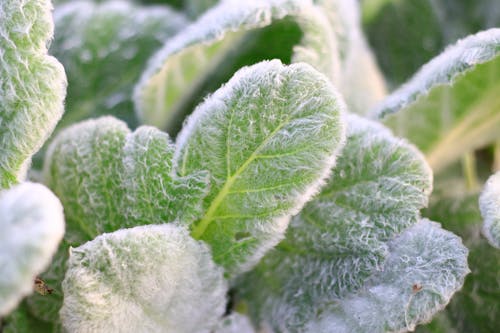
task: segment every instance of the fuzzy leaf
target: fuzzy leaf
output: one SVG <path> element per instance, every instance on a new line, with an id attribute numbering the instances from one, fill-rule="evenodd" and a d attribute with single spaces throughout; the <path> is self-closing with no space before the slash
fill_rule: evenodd
<path id="1" fill-rule="evenodd" d="M 88 1 L 74 1 L 56 9 L 54 17 L 56 28 L 55 38 L 51 46 L 51 51 L 63 64 L 68 74 L 69 85 L 66 105 L 67 111 L 59 126 L 61 128 L 73 123 L 87 118 L 110 114 L 125 120 L 132 126 L 137 125 L 134 109 L 131 99 L 133 86 L 139 78 L 148 58 L 169 38 L 186 25 L 186 18 L 165 7 L 143 7 L 122 1 L 109 1 L 99 5 Z"/>
<path id="2" fill-rule="evenodd" d="M 348 119 L 347 143 L 329 180 L 320 193 L 292 220 L 285 239 L 275 250 L 267 255 L 255 270 L 242 279 L 239 284 L 243 297 L 249 301 L 252 314 L 257 321 L 268 321 L 275 329 L 288 330 L 298 329 L 324 309 L 326 305 L 360 291 L 377 271 L 382 270 L 390 252 L 389 241 L 419 220 L 419 210 L 426 205 L 432 185 L 432 175 L 422 156 L 415 148 L 404 141 L 395 137 L 386 129 L 377 123 L 352 115 Z"/>
<path id="3" fill-rule="evenodd" d="M 210 192 L 204 200 L 204 211 L 201 217 L 192 227 L 192 237 L 207 241 L 211 245 L 215 261 L 225 267 L 230 276 L 250 268 L 265 252 L 282 238 L 291 216 L 297 213 L 318 189 L 334 163 L 336 154 L 343 143 L 344 127 L 340 118 L 345 106 L 325 77 L 306 64 L 284 66 L 277 60 L 244 68 L 237 72 L 231 80 L 196 109 L 178 137 L 178 150 L 174 158 L 178 173 L 183 176 L 205 170 L 210 172 Z"/>
<path id="4" fill-rule="evenodd" d="M 478 203 L 478 193 L 470 192 L 464 195 L 457 191 L 451 190 L 451 181 L 441 185 L 439 181 L 438 186 L 443 186 L 443 193 L 433 193 L 429 207 L 425 212 L 426 216 L 443 221 L 443 227 L 461 236 L 470 253 L 468 259 L 471 272 L 466 278 L 464 286 L 454 297 L 441 315 L 434 319 L 432 323 L 416 330 L 420 333 L 427 332 L 442 333 L 455 332 L 467 332 L 484 333 L 495 332 L 500 325 L 500 305 L 498 301 L 500 297 L 500 251 L 493 249 L 480 233 L 482 221 Z"/>
<path id="5" fill-rule="evenodd" d="M 500 115 L 497 111 L 500 107 L 500 98 L 497 91 L 500 86 L 500 29 L 491 29 L 466 38 L 449 48 L 422 68 L 410 81 L 392 94 L 373 111 L 380 118 L 399 135 L 404 136 L 417 145 L 425 154 L 429 163 L 435 172 L 438 172 L 468 151 L 481 147 L 499 138 Z"/>
<path id="6" fill-rule="evenodd" d="M 151 60 L 135 91 L 135 102 L 139 118 L 144 122 L 166 130 L 173 135 L 179 130 L 185 117 L 208 93 L 216 90 L 222 83 L 227 81 L 241 67 L 254 64 L 264 60 L 279 59 L 286 63 L 304 61 L 309 63 L 330 77 L 335 77 L 338 64 L 335 38 L 327 19 L 317 7 L 313 6 L 311 0 L 267 0 L 245 1 L 228 0 L 223 1 L 167 43 Z"/>
<path id="7" fill-rule="evenodd" d="M 146 224 L 159 224 L 177 221 L 188 224 L 201 214 L 201 200 L 206 190 L 206 173 L 201 172 L 190 176 L 178 177 L 173 174 L 172 165 L 172 158 L 175 148 L 167 134 L 151 127 L 140 127 L 132 134 L 124 122 L 111 117 L 105 117 L 95 120 L 90 120 L 71 126 L 60 133 L 49 148 L 45 165 L 45 180 L 61 200 L 65 208 L 68 226 L 67 240 L 79 244 L 106 232 L 110 232 L 123 228 Z"/>
<path id="8" fill-rule="evenodd" d="M 26 171 L 31 161 L 31 156 L 39 149 L 50 134 L 63 113 L 63 103 L 66 87 L 66 79 L 64 70 L 57 60 L 47 55 L 47 42 L 52 37 L 53 25 L 51 14 L 51 2 L 47 0 L 1 0 L 0 5 L 0 189 L 7 188 L 24 179 Z"/>
<path id="9" fill-rule="evenodd" d="M 50 262 L 64 233 L 64 219 L 62 206 L 58 199 L 43 185 L 32 183 L 22 183 L 0 193 L 0 249 L 0 316 L 7 314 L 16 307 L 23 297 L 33 292 L 34 281 L 36 276 L 46 268 Z"/>
<path id="10" fill-rule="evenodd" d="M 481 213 L 484 219 L 483 233 L 493 247 L 494 246 L 500 249 L 500 171 L 498 173 L 490 177 L 479 199 L 479 204 L 481 209 Z"/>
<path id="11" fill-rule="evenodd" d="M 465 276 L 469 271 L 467 265 L 467 249 L 462 243 L 459 237 L 440 228 L 439 224 L 433 223 L 427 220 L 423 220 L 411 227 L 389 243 L 390 254 L 384 264 L 384 269 L 376 274 L 367 284 L 364 290 L 359 293 L 340 300 L 319 316 L 319 320 L 314 320 L 306 325 L 306 331 L 320 333 L 333 332 L 400 332 L 413 331 L 416 325 L 430 320 L 435 313 L 443 309 L 450 300 L 451 296 L 462 287 Z"/>
<path id="12" fill-rule="evenodd" d="M 63 282 L 64 304 L 60 312 L 64 328 L 71 332 L 174 332 L 179 333 L 210 332 L 225 309 L 227 285 L 223 277 L 223 270 L 214 264 L 207 246 L 192 239 L 184 229 L 173 225 L 156 225 L 154 226 L 142 226 L 102 235 L 91 241 L 71 250 L 66 276 Z"/>

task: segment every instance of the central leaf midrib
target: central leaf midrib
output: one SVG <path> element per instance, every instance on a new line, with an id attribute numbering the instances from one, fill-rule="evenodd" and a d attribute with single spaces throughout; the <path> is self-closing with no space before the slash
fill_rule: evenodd
<path id="1" fill-rule="evenodd" d="M 258 158 L 258 154 L 263 147 L 285 126 L 291 121 L 291 117 L 287 117 L 284 122 L 277 126 L 275 130 L 266 137 L 243 164 L 237 169 L 235 173 L 227 178 L 225 183 L 212 202 L 206 212 L 206 213 L 199 222 L 193 229 L 191 234 L 193 238 L 200 239 L 210 224 L 214 219 L 214 214 L 230 191 L 229 191 L 238 177 L 242 174 L 251 163 Z"/>

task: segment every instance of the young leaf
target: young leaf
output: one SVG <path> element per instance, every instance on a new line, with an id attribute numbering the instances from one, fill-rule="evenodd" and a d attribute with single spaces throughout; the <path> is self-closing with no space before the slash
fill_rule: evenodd
<path id="1" fill-rule="evenodd" d="M 282 238 L 291 216 L 297 213 L 319 188 L 334 163 L 336 154 L 344 141 L 344 126 L 340 118 L 345 106 L 326 78 L 307 64 L 296 64 L 286 67 L 276 60 L 244 68 L 237 72 L 231 80 L 196 109 L 179 135 L 176 154 L 174 158 L 178 174 L 184 176 L 204 170 L 210 171 L 210 190 L 204 201 L 204 211 L 201 217 L 191 228 L 193 237 L 207 242 L 211 245 L 215 261 L 225 267 L 230 276 L 250 268 L 270 248 Z"/>
<path id="2" fill-rule="evenodd" d="M 422 156 L 415 148 L 404 141 L 395 137 L 386 129 L 377 123 L 352 115 L 348 119 L 347 143 L 329 180 L 320 193 L 292 220 L 285 239 L 275 250 L 267 255 L 254 271 L 239 282 L 243 298 L 249 301 L 254 319 L 267 321 L 277 329 L 286 330 L 297 329 L 316 317 L 325 305 L 360 291 L 376 272 L 382 270 L 390 249 L 389 241 L 419 220 L 419 210 L 426 205 L 432 185 L 432 174 Z"/>
<path id="3" fill-rule="evenodd" d="M 500 172 L 490 177 L 479 199 L 479 203 L 482 215 L 484 219 L 483 233 L 493 247 L 494 246 L 500 249 Z"/>
<path id="4" fill-rule="evenodd" d="M 68 226 L 67 239 L 71 242 L 78 244 L 95 237 L 102 233 L 143 224 L 161 224 L 175 221 L 188 224 L 201 214 L 201 201 L 206 191 L 206 173 L 202 172 L 178 178 L 172 171 L 172 159 L 175 148 L 167 134 L 153 128 L 140 127 L 132 134 L 124 122 L 111 117 L 105 117 L 94 120 L 90 120 L 71 126 L 60 133 L 51 145 L 47 154 L 44 173 L 46 182 L 60 198 L 65 208 Z"/>
<path id="5" fill-rule="evenodd" d="M 481 147 L 499 138 L 500 115 L 497 111 L 500 106 L 500 99 L 497 92 L 500 84 L 500 29 L 491 29 L 466 38 L 449 48 L 422 68 L 411 80 L 391 95 L 373 111 L 379 117 L 399 135 L 404 136 L 417 145 L 425 154 L 429 163 L 436 173 L 468 151 Z"/>
<path id="6" fill-rule="evenodd" d="M 30 163 L 31 157 L 40 147 L 53 130 L 63 112 L 63 103 L 66 87 L 66 78 L 62 67 L 54 58 L 47 56 L 47 42 L 52 37 L 53 25 L 51 14 L 51 2 L 47 0 L 1 0 L 0 5 L 0 151 L 0 189 L 5 189 L 22 180 Z"/>
<path id="7" fill-rule="evenodd" d="M 187 23 L 184 17 L 166 7 L 143 7 L 122 1 L 109 1 L 98 5 L 88 1 L 73 1 L 57 8 L 54 15 L 56 34 L 50 50 L 63 64 L 68 74 L 69 85 L 66 106 L 67 111 L 58 127 L 64 127 L 81 120 L 106 114 L 111 114 L 124 120 L 134 128 L 137 124 L 131 99 L 133 86 L 139 78 L 147 59 L 171 37 Z"/>
<path id="8" fill-rule="evenodd" d="M 308 0 L 271 0 L 243 1 L 230 0 L 223 1 L 167 43 L 152 59 L 135 90 L 134 99 L 139 118 L 144 122 L 167 130 L 173 136 L 180 128 L 185 116 L 210 92 L 214 91 L 240 68 L 246 65 L 252 65 L 263 60 L 279 59 L 286 63 L 304 61 L 309 63 L 331 78 L 337 77 L 337 49 L 332 29 L 323 13 Z"/>
<path id="9" fill-rule="evenodd" d="M 31 183 L 22 183 L 0 193 L 0 245 L 0 305 L 0 316 L 7 314 L 16 307 L 23 297 L 32 293 L 35 279 L 49 264 L 64 233 L 64 219 L 62 206 L 58 199 L 45 187 L 39 184 Z"/>
<path id="10" fill-rule="evenodd" d="M 225 309 L 227 285 L 223 277 L 223 270 L 213 263 L 209 249 L 203 243 L 193 240 L 185 229 L 172 225 L 153 225 L 120 230 L 113 233 L 101 235 L 92 241 L 71 250 L 66 276 L 63 282 L 64 303 L 60 313 L 65 329 L 71 332 L 191 332 L 210 332 Z"/>
<path id="11" fill-rule="evenodd" d="M 411 227 L 389 243 L 390 254 L 384 264 L 384 269 L 376 274 L 367 284 L 364 289 L 359 293 L 340 300 L 335 304 L 330 306 L 319 316 L 319 320 L 313 320 L 306 324 L 306 332 L 400 332 L 413 331 L 416 325 L 430 321 L 434 314 L 444 308 L 454 293 L 462 287 L 465 276 L 469 271 L 467 265 L 467 249 L 461 242 L 460 238 L 453 234 L 440 228 L 439 224 L 433 223 L 427 220 L 423 220 Z"/>

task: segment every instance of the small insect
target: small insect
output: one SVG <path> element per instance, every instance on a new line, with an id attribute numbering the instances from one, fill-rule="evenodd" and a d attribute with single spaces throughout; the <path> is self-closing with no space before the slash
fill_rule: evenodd
<path id="1" fill-rule="evenodd" d="M 43 296 L 45 296 L 53 293 L 54 290 L 49 287 L 43 280 L 38 277 L 36 277 L 34 281 L 34 290 L 39 294 Z"/>
<path id="2" fill-rule="evenodd" d="M 416 293 L 422 290 L 423 286 L 417 283 L 416 283 L 414 284 L 413 284 L 412 288 L 412 292 L 415 293 Z"/>

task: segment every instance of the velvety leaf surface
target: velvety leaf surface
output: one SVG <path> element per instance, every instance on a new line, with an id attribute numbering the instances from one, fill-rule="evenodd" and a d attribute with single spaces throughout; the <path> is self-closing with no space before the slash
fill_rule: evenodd
<path id="1" fill-rule="evenodd" d="M 47 0 L 1 0 L 0 5 L 0 189 L 7 188 L 23 179 L 31 160 L 31 156 L 39 149 L 50 134 L 63 113 L 63 104 L 66 88 L 66 79 L 63 68 L 57 60 L 47 55 L 47 44 L 53 33 L 53 25 L 51 13 L 51 2 Z"/>
<path id="2" fill-rule="evenodd" d="M 213 263 L 209 249 L 206 245 L 191 238 L 185 229 L 174 225 L 157 225 L 153 226 L 142 226 L 102 235 L 91 241 L 71 250 L 66 276 L 63 282 L 64 304 L 60 312 L 64 328 L 71 332 L 170 332 L 175 333 L 210 332 L 225 309 L 227 285 L 223 277 L 223 270 Z"/>
<path id="3" fill-rule="evenodd" d="M 49 148 L 45 165 L 45 180 L 61 200 L 65 208 L 68 226 L 66 238 L 69 242 L 78 244 L 95 237 L 102 233 L 144 224 L 158 224 L 176 222 L 188 224 L 201 214 L 201 201 L 206 191 L 206 173 L 201 172 L 184 177 L 177 177 L 172 171 L 172 158 L 175 148 L 167 134 L 150 127 L 140 127 L 132 134 L 124 122 L 111 117 L 105 117 L 94 120 L 90 120 L 71 126 L 60 133 Z"/>
<path id="4" fill-rule="evenodd" d="M 206 169 L 210 174 L 210 192 L 204 200 L 204 210 L 202 216 L 192 227 L 192 237 L 207 241 L 211 245 L 215 261 L 224 266 L 230 275 L 246 270 L 256 263 L 266 250 L 272 247 L 282 238 L 291 216 L 299 212 L 305 202 L 314 195 L 334 164 L 336 154 L 343 143 L 344 132 L 341 114 L 346 106 L 325 77 L 306 64 L 285 66 L 276 60 L 244 68 L 237 72 L 231 80 L 196 109 L 179 135 L 175 158 L 177 171 L 182 177 Z"/>
<path id="5" fill-rule="evenodd" d="M 491 29 L 463 39 L 427 64 L 408 82 L 388 97 L 373 112 L 379 117 L 399 135 L 404 136 L 417 145 L 425 154 L 430 165 L 436 173 L 470 150 L 477 149 L 500 138 L 500 113 L 497 112 L 500 106 L 500 98 L 497 91 L 500 86 L 500 29 Z"/>
<path id="6" fill-rule="evenodd" d="M 149 57 L 169 38 L 186 25 L 187 21 L 182 15 L 162 6 L 144 7 L 124 1 L 108 1 L 101 4 L 95 4 L 89 1 L 73 1 L 57 8 L 54 15 L 56 30 L 55 37 L 50 50 L 64 65 L 68 75 L 69 84 L 66 105 L 66 113 L 59 127 L 65 127 L 72 123 L 88 118 L 107 114 L 111 114 L 124 120 L 131 126 L 138 125 L 131 100 L 133 86 L 139 78 Z"/>
<path id="7" fill-rule="evenodd" d="M 185 117 L 208 93 L 217 90 L 222 83 L 227 81 L 240 67 L 257 63 L 263 60 L 279 59 L 286 63 L 304 61 L 309 63 L 329 77 L 335 77 L 338 65 L 336 44 L 333 32 L 327 19 L 319 9 L 312 4 L 311 0 L 271 0 L 243 1 L 230 0 L 222 2 L 172 39 L 153 57 L 135 90 L 135 102 L 139 118 L 144 122 L 166 130 L 174 136 L 180 128 Z"/>
<path id="8" fill-rule="evenodd" d="M 482 215 L 484 219 L 483 233 L 493 247 L 500 249 L 500 172 L 490 177 L 490 178 L 487 182 L 483 191 L 479 199 L 479 203 Z"/>
<path id="9" fill-rule="evenodd" d="M 405 81 L 423 65 L 443 50 L 445 46 L 473 33 L 500 25 L 500 7 L 497 0 L 423 0 L 419 1 L 407 0 L 362 0 L 363 18 L 364 27 L 370 42 L 373 47 L 382 68 L 389 81 L 395 86 Z"/>
<path id="10" fill-rule="evenodd" d="M 375 122 L 352 115 L 348 117 L 347 143 L 329 180 L 318 195 L 293 219 L 285 238 L 274 251 L 270 252 L 257 267 L 239 282 L 243 299 L 249 301 L 251 313 L 256 321 L 268 321 L 276 330 L 300 330 L 306 322 L 314 319 L 329 304 L 359 291 L 375 273 L 384 269 L 384 263 L 390 252 L 389 241 L 405 229 L 419 221 L 419 210 L 427 204 L 427 198 L 432 188 L 432 175 L 421 154 L 404 140 L 396 138 L 387 129 Z"/>
<path id="11" fill-rule="evenodd" d="M 406 230 L 389 243 L 390 254 L 386 260 L 383 270 L 374 275 L 361 292 L 355 295 L 351 295 L 339 301 L 320 315 L 318 321 L 313 320 L 306 327 L 306 331 L 319 333 L 334 332 L 399 332 L 413 331 L 416 325 L 430 321 L 434 314 L 443 309 L 450 300 L 451 296 L 463 286 L 465 276 L 469 271 L 467 264 L 467 258 L 468 250 L 462 243 L 460 238 L 450 232 L 441 229 L 440 225 L 424 219 Z"/>
<path id="12" fill-rule="evenodd" d="M 470 253 L 468 259 L 471 272 L 466 278 L 464 286 L 452 299 L 450 303 L 443 312 L 428 325 L 416 329 L 418 333 L 430 332 L 434 333 L 463 332 L 471 332 L 484 333 L 495 332 L 500 325 L 500 305 L 498 301 L 500 297 L 500 251 L 493 248 L 481 234 L 482 219 L 479 208 L 478 201 L 479 193 L 474 192 L 463 194 L 459 191 L 451 191 L 452 186 L 448 183 L 443 185 L 443 190 L 431 196 L 430 207 L 425 211 L 425 215 L 435 219 L 442 220 L 445 227 L 461 236 Z"/>
<path id="13" fill-rule="evenodd" d="M 0 316 L 6 315 L 18 305 L 22 298 L 33 292 L 34 281 L 36 276 L 46 268 L 50 262 L 64 233 L 64 219 L 62 206 L 58 199 L 43 185 L 32 183 L 22 183 L 0 193 L 0 245 Z"/>

